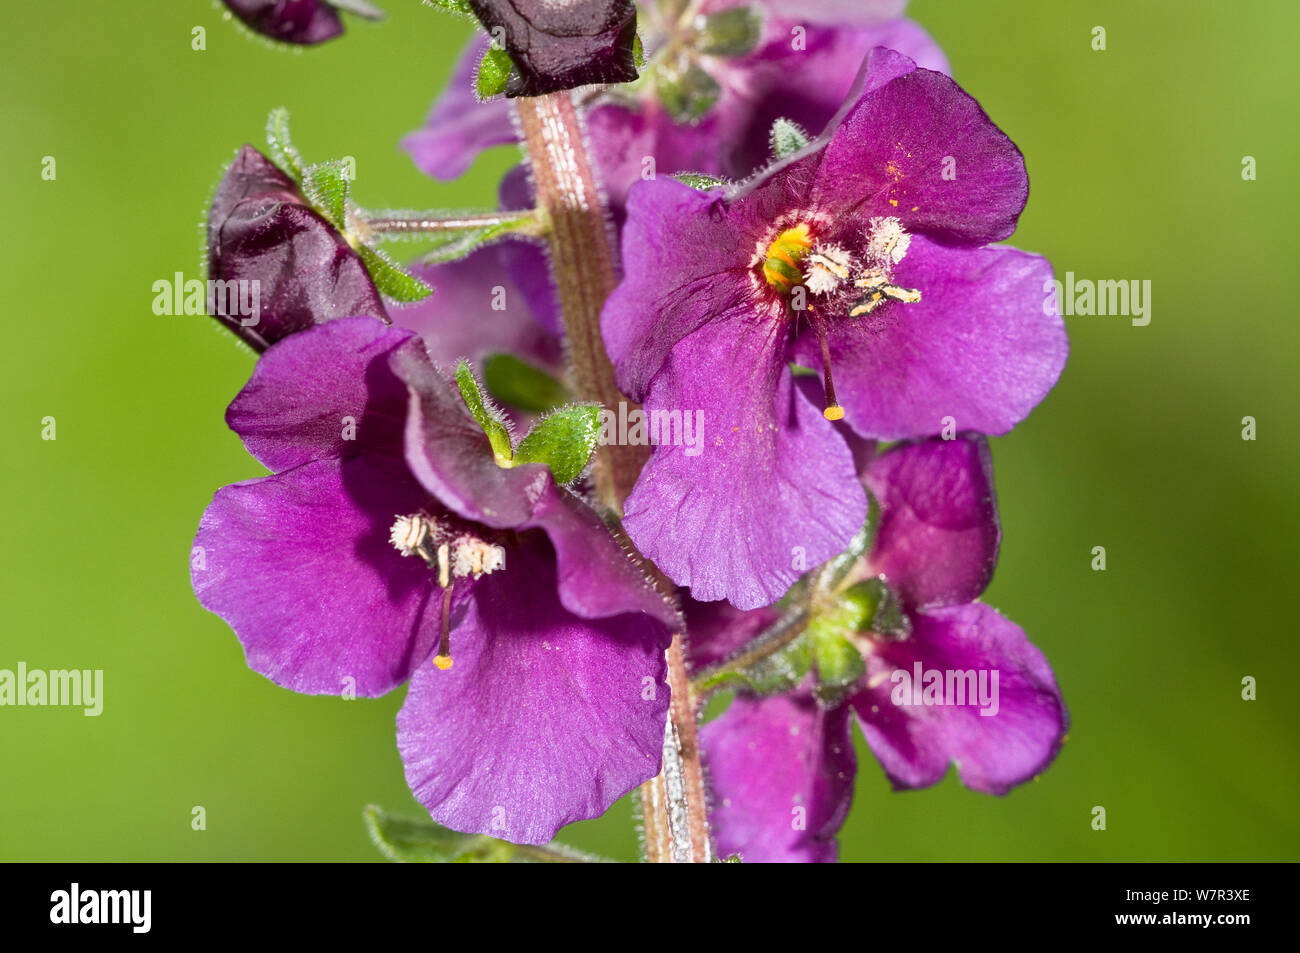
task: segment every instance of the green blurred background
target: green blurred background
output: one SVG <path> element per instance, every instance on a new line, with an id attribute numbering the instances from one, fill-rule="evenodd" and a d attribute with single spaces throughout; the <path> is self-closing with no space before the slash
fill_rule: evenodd
<path id="1" fill-rule="evenodd" d="M 1015 434 L 994 442 L 1005 542 L 989 600 L 1021 624 L 1054 664 L 1074 721 L 1067 746 L 1043 777 L 1000 800 L 964 790 L 952 776 L 932 790 L 895 796 L 864 747 L 853 812 L 841 839 L 843 859 L 1170 860 L 1298 859 L 1300 828 L 1296 815 L 1300 652 L 1286 594 L 1296 577 L 1297 252 L 1297 6 L 1290 2 L 915 2 L 910 11 L 946 48 L 956 75 L 1027 154 L 1033 194 L 1014 241 L 1082 277 L 1151 280 L 1152 323 L 1134 328 L 1125 317 L 1067 317 L 1073 352 L 1059 387 Z M 346 38 L 300 54 L 250 39 L 204 0 L 151 0 L 130 4 L 8 4 L 1 42 L 4 322 L 15 333 L 0 357 L 4 545 L 0 552 L 0 668 L 103 668 L 105 713 L 89 719 L 76 709 L 0 708 L 0 859 L 375 859 L 360 818 L 367 801 L 416 816 L 393 740 L 402 691 L 372 702 L 294 696 L 248 670 L 233 633 L 194 601 L 188 579 L 189 544 L 200 514 L 216 487 L 262 472 L 223 425 L 222 410 L 249 374 L 253 357 L 207 319 L 153 316 L 151 283 L 179 271 L 200 277 L 200 227 L 209 193 L 239 143 L 260 143 L 267 110 L 282 103 L 293 111 L 295 139 L 308 157 L 356 156 L 360 203 L 416 207 L 489 205 L 514 150 L 493 150 L 454 186 L 427 180 L 396 147 L 423 118 L 471 27 L 410 0 L 387 0 L 387 23 L 349 22 Z M 627 799 L 603 818 L 565 830 L 566 841 L 628 860 L 638 848 Z M 1091 547 L 1106 546 L 1108 570 L 1091 571 Z M 1257 157 L 1258 181 L 1241 180 L 1242 156 Z M 1258 440 L 1240 439 L 1244 415 L 1258 419 Z M 207 51 L 191 51 L 192 27 L 207 28 Z M 1258 679 L 1258 701 L 1240 699 L 1245 675 Z M 1093 806 L 1107 808 L 1108 830 L 1090 829 Z M 57 418 L 57 441 L 41 441 L 41 419 Z M 191 831 L 192 806 L 206 807 L 207 830 Z M 1107 51 L 1090 49 L 1093 26 L 1107 28 Z M 57 158 L 57 180 L 41 181 L 44 155 Z"/>

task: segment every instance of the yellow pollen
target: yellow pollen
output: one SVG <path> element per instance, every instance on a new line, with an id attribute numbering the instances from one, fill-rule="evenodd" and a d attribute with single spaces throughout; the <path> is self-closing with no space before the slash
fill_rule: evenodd
<path id="1" fill-rule="evenodd" d="M 435 656 L 434 663 L 440 670 L 447 670 L 451 668 L 453 664 L 453 659 L 449 656 L 440 654 Z"/>
<path id="2" fill-rule="evenodd" d="M 844 408 L 837 404 L 825 408 L 824 413 L 825 419 L 832 421 L 841 420 L 844 416 Z"/>
<path id="3" fill-rule="evenodd" d="M 767 283 L 781 293 L 788 293 L 794 285 L 803 279 L 798 263 L 812 247 L 813 243 L 810 234 L 809 226 L 804 222 L 782 231 L 772 242 L 767 249 L 763 266 L 763 275 Z"/>

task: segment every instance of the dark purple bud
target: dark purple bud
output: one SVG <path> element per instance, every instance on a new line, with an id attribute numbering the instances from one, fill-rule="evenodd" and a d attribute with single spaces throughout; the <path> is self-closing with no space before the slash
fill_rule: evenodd
<path id="1" fill-rule="evenodd" d="M 633 49 L 636 35 L 636 7 L 631 0 L 468 0 L 475 14 L 493 37 L 500 40 L 514 65 L 504 93 L 509 97 L 535 96 L 585 85 L 630 82 L 638 77 Z"/>
<path id="2" fill-rule="evenodd" d="M 334 227 L 309 207 L 293 180 L 253 147 L 245 145 L 225 174 L 214 195 L 208 219 L 209 312 L 259 352 L 288 335 L 338 317 L 369 315 L 388 320 L 382 301 L 361 259 Z"/>
<path id="3" fill-rule="evenodd" d="M 343 32 L 341 17 L 335 8 L 324 0 L 223 0 L 226 6 L 247 26 L 257 32 L 274 40 L 301 45 L 314 45 L 336 37 Z"/>

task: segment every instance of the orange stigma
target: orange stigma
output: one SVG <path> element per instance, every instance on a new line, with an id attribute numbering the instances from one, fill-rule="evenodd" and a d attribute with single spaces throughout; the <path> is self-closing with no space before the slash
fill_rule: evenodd
<path id="1" fill-rule="evenodd" d="M 454 584 L 449 584 L 443 590 L 441 606 L 441 629 L 438 653 L 433 660 L 434 664 L 441 670 L 445 671 L 452 667 L 453 661 L 451 657 L 449 641 L 450 633 L 450 622 L 451 598 Z"/>
<path id="2" fill-rule="evenodd" d="M 819 342 L 823 367 L 823 379 L 826 403 L 823 413 L 825 419 L 829 421 L 841 420 L 844 416 L 845 410 L 838 402 L 835 391 L 831 366 L 831 359 L 828 339 L 826 329 L 825 319 L 820 315 L 810 311 L 809 318 L 811 326 Z"/>

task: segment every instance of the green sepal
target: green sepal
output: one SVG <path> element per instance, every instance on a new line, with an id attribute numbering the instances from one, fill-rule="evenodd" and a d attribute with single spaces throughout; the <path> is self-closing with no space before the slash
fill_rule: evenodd
<path id="1" fill-rule="evenodd" d="M 769 137 L 769 142 L 772 155 L 774 159 L 783 159 L 806 147 L 811 141 L 809 137 L 801 127 L 790 120 L 783 118 L 778 118 L 773 123 Z"/>
<path id="2" fill-rule="evenodd" d="M 341 232 L 346 232 L 346 211 L 350 185 L 343 160 L 329 160 L 308 166 L 303 170 L 301 184 L 304 195 L 315 209 Z"/>
<path id="3" fill-rule="evenodd" d="M 743 55 L 752 51 L 757 45 L 761 35 L 762 21 L 756 10 L 745 6 L 739 6 L 704 16 L 694 46 L 697 51 L 714 56 L 731 57 Z"/>
<path id="4" fill-rule="evenodd" d="M 563 383 L 543 370 L 506 353 L 495 353 L 487 356 L 483 362 L 483 377 L 485 386 L 495 400 L 528 413 L 546 413 L 574 399 Z"/>
<path id="5" fill-rule="evenodd" d="M 634 38 L 633 51 L 634 64 L 639 71 L 643 69 L 646 63 L 644 48 L 640 35 L 637 33 Z"/>
<path id="6" fill-rule="evenodd" d="M 532 463 L 544 463 L 550 468 L 557 484 L 567 484 L 577 479 L 585 469 L 600 436 L 600 404 L 573 404 L 556 410 L 540 420 L 515 448 L 513 464 Z"/>
<path id="7" fill-rule="evenodd" d="M 278 107 L 269 114 L 266 129 L 267 141 L 271 157 L 282 170 L 297 182 L 302 183 L 304 164 L 300 154 L 292 144 L 289 132 L 289 111 L 284 107 Z"/>
<path id="8" fill-rule="evenodd" d="M 513 466 L 515 461 L 508 429 L 496 410 L 484 401 L 480 387 L 467 361 L 461 360 L 457 365 L 455 378 L 465 404 L 488 437 L 497 465 L 507 468 Z"/>
<path id="9" fill-rule="evenodd" d="M 722 669 L 698 686 L 703 694 L 719 686 L 742 687 L 757 695 L 771 695 L 793 690 L 802 682 L 810 670 L 812 659 L 812 648 L 806 633 L 772 654 L 743 669 Z"/>
<path id="10" fill-rule="evenodd" d="M 404 863 L 603 863 L 611 861 L 556 843 L 541 847 L 514 844 L 486 835 L 454 832 L 430 821 L 412 820 L 395 816 L 374 805 L 369 805 L 362 812 L 369 836 L 376 847 L 390 861 Z"/>
<path id="11" fill-rule="evenodd" d="M 699 191 L 707 191 L 715 188 L 726 187 L 731 183 L 727 181 L 705 173 L 691 172 L 682 172 L 672 175 L 674 179 Z"/>
<path id="12" fill-rule="evenodd" d="M 481 60 L 478 71 L 475 88 L 477 98 L 481 101 L 485 101 L 503 93 L 514 64 L 505 50 L 497 47 L 490 47 Z"/>
<path id="13" fill-rule="evenodd" d="M 382 251 L 360 243 L 354 248 L 365 264 L 377 289 L 386 296 L 400 302 L 413 302 L 421 300 L 434 292 L 432 288 L 418 278 L 406 272 Z"/>

